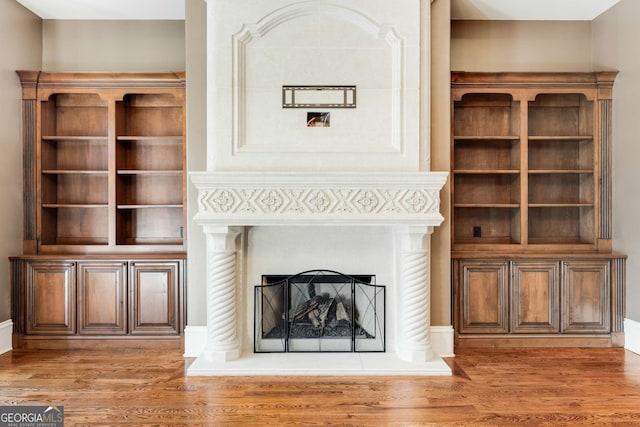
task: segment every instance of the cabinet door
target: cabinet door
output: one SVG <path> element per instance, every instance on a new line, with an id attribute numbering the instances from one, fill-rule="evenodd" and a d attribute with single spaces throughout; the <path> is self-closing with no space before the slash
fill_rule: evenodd
<path id="1" fill-rule="evenodd" d="M 507 333 L 509 328 L 508 319 L 509 308 L 508 303 L 508 265 L 506 261 L 484 260 L 460 261 L 461 290 L 459 298 L 460 309 L 460 333 Z"/>
<path id="2" fill-rule="evenodd" d="M 166 261 L 162 262 L 131 262 L 129 270 L 130 296 L 130 334 L 179 334 L 179 299 L 178 292 L 180 284 L 180 262 L 175 261 Z"/>
<path id="3" fill-rule="evenodd" d="M 126 334 L 126 262 L 95 261 L 97 262 L 78 262 L 78 326 L 80 334 Z"/>
<path id="4" fill-rule="evenodd" d="M 562 332 L 569 333 L 608 333 L 610 329 L 610 277 L 609 260 L 576 260 L 562 262 Z"/>
<path id="5" fill-rule="evenodd" d="M 512 295 L 511 332 L 518 333 L 559 333 L 559 263 L 555 261 L 534 260 L 526 261 L 511 262 L 512 280 Z"/>
<path id="6" fill-rule="evenodd" d="M 75 263 L 62 261 L 53 261 L 49 262 L 30 262 L 28 268 L 27 301 L 27 334 L 72 335 L 76 333 L 76 290 Z"/>

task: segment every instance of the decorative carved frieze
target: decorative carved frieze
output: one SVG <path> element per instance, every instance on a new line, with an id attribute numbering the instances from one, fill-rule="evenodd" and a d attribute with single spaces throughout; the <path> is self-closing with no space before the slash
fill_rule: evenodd
<path id="1" fill-rule="evenodd" d="M 236 213 L 252 213 L 269 214 L 273 213 L 318 214 L 334 214 L 356 213 L 360 214 L 391 213 L 417 214 L 437 211 L 438 203 L 438 191 L 416 190 L 364 190 L 360 189 L 346 190 L 300 190 L 274 189 L 269 190 L 245 189 L 215 189 L 211 191 L 201 191 L 199 199 L 201 211 L 207 212 L 231 214 Z"/>
<path id="2" fill-rule="evenodd" d="M 291 221 L 314 222 L 326 220 L 335 220 L 345 223 L 402 223 L 408 221 L 426 225 L 438 225 L 442 220 L 439 210 L 440 204 L 439 192 L 447 177 L 447 173 L 361 174 L 269 174 L 210 172 L 206 173 L 193 173 L 191 177 L 199 192 L 197 221 L 205 223 L 217 222 L 232 225 L 273 224 L 279 221 Z"/>

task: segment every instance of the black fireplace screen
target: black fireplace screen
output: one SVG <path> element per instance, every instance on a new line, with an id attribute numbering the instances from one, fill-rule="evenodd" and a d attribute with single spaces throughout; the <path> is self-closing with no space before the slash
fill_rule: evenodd
<path id="1" fill-rule="evenodd" d="M 375 275 L 349 275 L 327 270 L 313 270 L 291 276 L 277 275 L 264 275 L 261 280 L 263 284 L 255 287 L 254 352 L 385 352 L 385 287 L 375 284 Z"/>

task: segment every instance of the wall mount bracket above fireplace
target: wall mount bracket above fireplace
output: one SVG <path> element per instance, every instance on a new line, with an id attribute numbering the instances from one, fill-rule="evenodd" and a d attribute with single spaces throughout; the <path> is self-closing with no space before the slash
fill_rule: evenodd
<path id="1" fill-rule="evenodd" d="M 296 86 L 282 86 L 282 108 L 356 108 L 356 85 L 300 85 Z"/>
<path id="2" fill-rule="evenodd" d="M 279 275 L 266 275 L 262 277 L 263 284 L 255 287 L 254 336 L 254 352 L 384 352 L 386 343 L 385 336 L 385 287 L 375 284 L 375 275 L 348 275 L 329 270 L 312 270 L 289 276 Z"/>

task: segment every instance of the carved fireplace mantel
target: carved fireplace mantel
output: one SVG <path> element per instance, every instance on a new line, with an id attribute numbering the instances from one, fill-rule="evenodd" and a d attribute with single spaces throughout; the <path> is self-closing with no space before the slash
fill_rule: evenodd
<path id="1" fill-rule="evenodd" d="M 276 173 L 202 172 L 191 174 L 191 179 L 198 191 L 198 212 L 195 216 L 196 223 L 202 225 L 206 236 L 207 257 L 207 343 L 201 361 L 193 364 L 192 374 L 250 373 L 257 374 L 255 370 L 227 370 L 225 366 L 246 358 L 258 358 L 263 355 L 248 354 L 250 349 L 242 348 L 242 329 L 239 324 L 243 314 L 237 312 L 247 305 L 238 301 L 246 287 L 245 278 L 238 260 L 242 249 L 238 236 L 242 234 L 245 226 L 391 226 L 396 240 L 393 251 L 396 274 L 393 286 L 396 313 L 392 328 L 395 345 L 387 357 L 414 365 L 409 369 L 415 374 L 434 358 L 430 340 L 430 233 L 444 220 L 439 211 L 439 192 L 447 178 L 447 173 L 439 172 L 407 173 Z M 261 373 L 274 373 L 267 369 Z"/>

